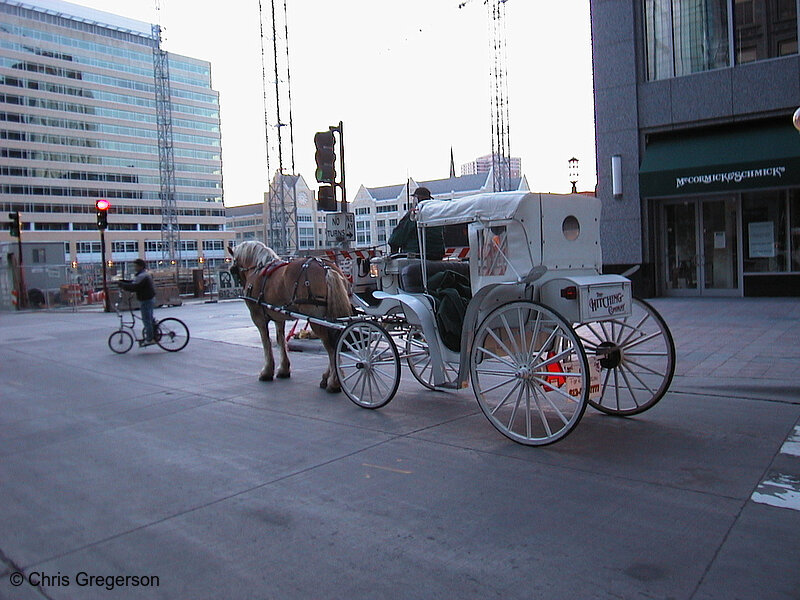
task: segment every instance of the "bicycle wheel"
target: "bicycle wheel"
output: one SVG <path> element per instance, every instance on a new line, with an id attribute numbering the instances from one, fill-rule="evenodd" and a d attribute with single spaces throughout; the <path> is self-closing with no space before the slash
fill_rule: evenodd
<path id="1" fill-rule="evenodd" d="M 128 331 L 118 330 L 111 334 L 108 339 L 108 346 L 114 353 L 123 354 L 129 351 L 133 344 L 133 337 Z"/>
<path id="2" fill-rule="evenodd" d="M 182 350 L 188 343 L 190 337 L 188 329 L 184 323 L 176 318 L 169 317 L 161 320 L 156 324 L 155 333 L 155 340 L 160 347 L 166 351 L 175 352 Z"/>

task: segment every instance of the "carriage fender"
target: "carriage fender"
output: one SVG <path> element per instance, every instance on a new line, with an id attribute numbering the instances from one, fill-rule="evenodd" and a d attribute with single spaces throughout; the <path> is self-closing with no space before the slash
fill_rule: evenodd
<path id="1" fill-rule="evenodd" d="M 433 307 L 424 295 L 420 295 L 404 293 L 390 294 L 380 291 L 375 291 L 372 296 L 381 300 L 394 300 L 400 303 L 409 324 L 419 326 L 427 342 L 430 355 L 433 380 L 434 385 L 440 385 L 446 381 L 446 374 L 444 368 L 444 358 L 442 353 L 439 334 L 434 315 Z"/>

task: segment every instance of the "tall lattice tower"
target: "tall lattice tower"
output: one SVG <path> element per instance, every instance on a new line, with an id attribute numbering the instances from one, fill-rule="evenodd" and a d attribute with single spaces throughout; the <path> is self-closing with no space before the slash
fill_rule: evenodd
<path id="1" fill-rule="evenodd" d="M 510 128 L 507 71 L 507 54 L 505 16 L 505 5 L 508 0 L 484 0 L 487 11 L 489 50 L 490 118 L 492 153 L 493 191 L 506 191 L 510 189 L 511 179 L 511 167 Z M 460 9 L 466 6 L 472 0 L 466 0 L 458 5 Z"/>
<path id="2" fill-rule="evenodd" d="M 296 254 L 298 247 L 297 206 L 294 145 L 292 117 L 287 8 L 287 1 L 270 0 L 269 10 L 265 10 L 261 0 L 259 0 L 262 64 L 262 79 L 266 141 L 266 170 L 270 179 L 267 199 L 268 228 L 267 233 L 268 245 L 280 255 Z"/>
<path id="3" fill-rule="evenodd" d="M 178 223 L 175 193 L 175 170 L 173 140 L 171 95 L 168 53 L 161 48 L 161 24 L 154 24 L 152 28 L 154 41 L 153 52 L 159 163 L 160 187 L 160 195 L 162 215 L 161 240 L 161 250 L 162 260 L 174 262 L 176 268 L 180 268 L 180 232 Z M 160 8 L 157 2 L 156 9 L 160 14 Z"/>

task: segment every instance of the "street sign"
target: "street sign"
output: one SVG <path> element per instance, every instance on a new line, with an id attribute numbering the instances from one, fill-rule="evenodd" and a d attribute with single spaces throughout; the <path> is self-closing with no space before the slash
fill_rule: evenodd
<path id="1" fill-rule="evenodd" d="M 354 213 L 326 213 L 327 241 L 332 242 L 345 240 L 352 241 L 355 239 L 355 217 Z"/>

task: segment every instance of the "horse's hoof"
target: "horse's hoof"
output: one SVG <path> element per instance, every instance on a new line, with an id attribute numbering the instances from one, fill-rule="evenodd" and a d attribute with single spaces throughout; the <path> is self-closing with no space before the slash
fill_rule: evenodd
<path id="1" fill-rule="evenodd" d="M 287 379 L 291 377 L 290 373 L 289 372 L 285 373 L 278 372 L 276 376 L 277 378 L 282 379 Z"/>
<path id="2" fill-rule="evenodd" d="M 330 387 L 326 387 L 326 391 L 329 393 L 340 393 L 341 391 L 341 387 L 335 386 L 336 387 L 332 386 Z"/>
<path id="3" fill-rule="evenodd" d="M 325 379 L 323 379 L 320 383 L 320 388 L 325 389 L 327 388 L 327 383 Z"/>
<path id="4" fill-rule="evenodd" d="M 258 379 L 260 380 L 258 381 L 271 381 L 273 380 L 273 376 L 271 375 L 261 374 Z"/>

